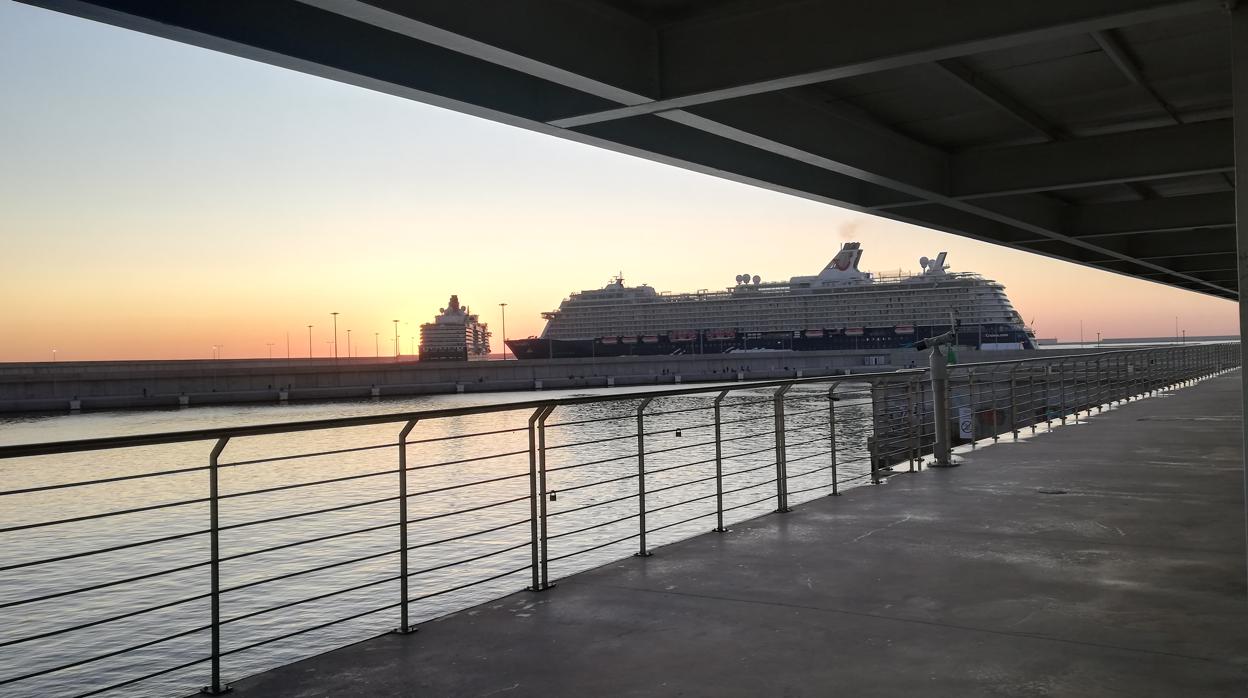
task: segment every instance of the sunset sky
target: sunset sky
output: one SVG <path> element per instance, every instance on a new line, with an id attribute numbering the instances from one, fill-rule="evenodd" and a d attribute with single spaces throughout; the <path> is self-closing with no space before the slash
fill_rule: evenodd
<path id="1" fill-rule="evenodd" d="M 0 7 L 0 332 L 0 361 L 60 360 L 211 357 L 214 344 L 229 358 L 266 356 L 272 341 L 275 356 L 285 356 L 288 331 L 293 357 L 308 355 L 307 324 L 314 325 L 314 353 L 328 355 L 332 311 L 338 311 L 342 354 L 350 328 L 359 354 L 373 356 L 375 332 L 383 355 L 391 353 L 392 318 L 400 318 L 404 348 L 454 292 L 499 331 L 499 302 L 506 302 L 508 337 L 538 334 L 541 311 L 554 308 L 571 291 L 601 286 L 621 270 L 629 282 L 675 291 L 726 287 L 743 271 L 771 280 L 818 272 L 846 239 L 864 243 L 864 270 L 918 270 L 917 258 L 947 250 L 952 271 L 977 271 L 1004 284 L 1016 307 L 1041 336 L 1078 340 L 1081 319 L 1086 337 L 1170 336 L 1178 323 L 1189 335 L 1238 334 L 1234 303 L 876 218 L 510 127 L 346 85 L 5 1 Z"/>

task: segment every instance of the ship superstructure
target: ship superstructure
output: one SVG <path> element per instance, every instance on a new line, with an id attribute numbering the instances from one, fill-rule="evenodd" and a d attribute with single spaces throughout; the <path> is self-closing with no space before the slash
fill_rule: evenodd
<path id="1" fill-rule="evenodd" d="M 490 349 L 489 340 L 491 336 L 487 325 L 478 321 L 478 316 L 471 313 L 469 309 L 460 305 L 457 295 L 452 295 L 446 308 L 440 309 L 440 313 L 433 322 L 422 324 L 420 330 L 421 338 L 419 360 L 457 360 L 461 361 L 488 356 Z"/>
<path id="2" fill-rule="evenodd" d="M 646 285 L 629 286 L 618 276 L 604 287 L 572 294 L 555 310 L 542 314 L 548 320 L 542 336 L 507 342 L 518 358 L 547 358 L 644 354 L 719 353 L 765 349 L 798 350 L 896 348 L 957 327 L 959 344 L 987 348 L 1035 348 L 1034 340 L 999 283 L 971 273 L 949 273 L 945 253 L 919 260 L 923 271 L 912 275 L 876 275 L 858 269 L 863 252 L 859 242 L 847 243 L 818 275 L 793 277 L 784 282 L 764 282 L 757 276 L 737 274 L 734 285 L 723 290 L 673 294 L 661 293 Z"/>

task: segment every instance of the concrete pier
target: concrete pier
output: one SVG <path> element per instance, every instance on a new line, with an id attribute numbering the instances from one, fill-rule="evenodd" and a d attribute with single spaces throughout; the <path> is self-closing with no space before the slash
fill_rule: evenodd
<path id="1" fill-rule="evenodd" d="M 81 409 L 159 408 L 237 403 L 275 403 L 302 400 L 338 400 L 432 394 L 571 389 L 773 379 L 887 371 L 922 364 L 926 360 L 912 349 L 799 352 L 752 352 L 705 355 L 594 358 L 512 361 L 430 362 L 391 358 L 232 360 L 0 363 L 0 412 L 66 411 L 74 400 Z M 963 362 L 1003 360 L 1036 356 L 1036 351 L 967 351 L 960 356 Z M 1096 349 L 1069 351 L 1089 354 Z"/>
<path id="2" fill-rule="evenodd" d="M 1034 438 L 985 448 L 963 457 L 964 467 L 893 476 L 883 486 L 863 487 L 735 526 L 729 533 L 707 534 L 562 580 L 555 589 L 539 594 L 524 592 L 423 625 L 416 634 L 383 636 L 234 683 L 235 696 L 416 695 L 603 696 L 1242 696 L 1248 693 L 1248 600 L 1244 574 L 1240 377 L 1231 373 L 1176 392 L 1128 404 Z"/>

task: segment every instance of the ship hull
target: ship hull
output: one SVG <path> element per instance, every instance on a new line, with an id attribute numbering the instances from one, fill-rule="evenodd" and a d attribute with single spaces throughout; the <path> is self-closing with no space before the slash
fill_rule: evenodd
<path id="1" fill-rule="evenodd" d="M 847 335 L 840 331 L 829 330 L 807 333 L 774 332 L 752 333 L 737 333 L 732 339 L 712 339 L 704 332 L 689 340 L 673 341 L 669 335 L 659 335 L 656 341 L 625 342 L 620 338 L 571 340 L 536 338 L 506 340 L 506 344 L 517 359 L 551 359 L 629 356 L 654 356 L 724 354 L 745 351 L 804 351 L 896 349 L 909 347 L 919 340 L 941 334 L 948 330 L 948 325 L 940 326 L 912 326 L 905 326 L 905 333 L 899 334 L 896 327 L 862 328 L 862 335 Z M 982 327 L 959 327 L 956 343 L 961 346 L 1036 349 L 1034 339 L 1017 326 L 999 325 L 986 325 Z"/>

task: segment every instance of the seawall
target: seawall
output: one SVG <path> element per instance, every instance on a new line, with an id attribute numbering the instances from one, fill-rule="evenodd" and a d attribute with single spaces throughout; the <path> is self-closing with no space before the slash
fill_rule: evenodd
<path id="1" fill-rule="evenodd" d="M 444 393 L 584 388 L 771 379 L 884 371 L 926 364 L 926 357 L 911 349 L 810 352 L 770 352 L 660 357 L 626 357 L 518 361 L 426 362 L 388 358 L 317 359 L 58 362 L 0 364 L 0 413 L 131 408 L 153 408 L 217 404 L 365 398 Z M 962 350 L 958 353 L 961 362 L 1004 360 L 1034 356 L 1038 352 Z"/>

